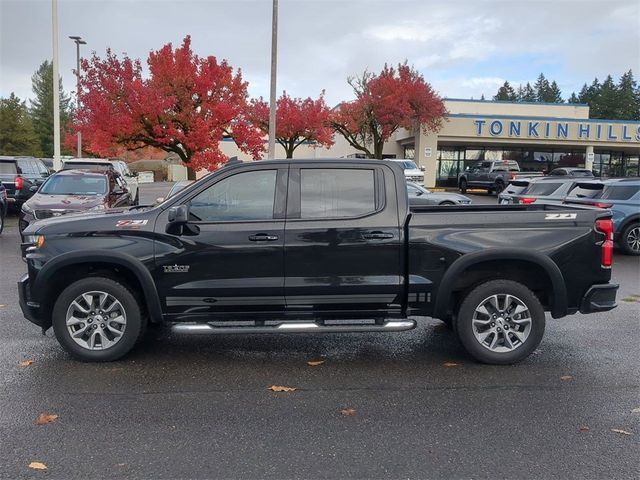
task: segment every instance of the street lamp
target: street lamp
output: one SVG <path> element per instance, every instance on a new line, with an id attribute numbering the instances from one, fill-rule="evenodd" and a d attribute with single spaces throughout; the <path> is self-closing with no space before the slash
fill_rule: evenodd
<path id="1" fill-rule="evenodd" d="M 268 149 L 268 159 L 275 159 L 276 106 L 276 83 L 277 61 L 277 47 L 278 13 L 278 0 L 273 0 L 272 9 L 272 35 L 271 58 L 270 98 L 269 128 Z"/>
<path id="2" fill-rule="evenodd" d="M 76 101 L 76 108 L 79 112 L 80 106 L 80 45 L 86 45 L 86 41 L 82 40 L 80 36 L 68 36 L 76 43 L 77 59 L 77 68 L 76 72 L 77 78 Z M 77 133 L 77 158 L 82 158 L 82 136 L 80 130 Z"/>

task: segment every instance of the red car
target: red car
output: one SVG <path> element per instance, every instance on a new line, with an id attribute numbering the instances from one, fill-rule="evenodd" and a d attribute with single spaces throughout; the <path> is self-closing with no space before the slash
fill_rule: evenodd
<path id="1" fill-rule="evenodd" d="M 132 205 L 132 199 L 124 181 L 118 173 L 112 170 L 63 170 L 49 177 L 29 200 L 25 202 L 22 206 L 19 218 L 19 228 L 21 232 L 32 222 L 43 219 L 73 213 L 79 213 L 94 210 L 101 210 Z"/>

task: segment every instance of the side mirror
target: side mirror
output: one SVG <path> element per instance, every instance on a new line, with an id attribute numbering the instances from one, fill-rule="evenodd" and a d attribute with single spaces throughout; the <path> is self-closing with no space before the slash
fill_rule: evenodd
<path id="1" fill-rule="evenodd" d="M 125 189 L 120 187 L 116 187 L 111 193 L 113 195 L 122 195 L 126 193 L 126 191 Z"/>
<path id="2" fill-rule="evenodd" d="M 171 207 L 168 212 L 168 222 L 165 229 L 166 233 L 177 235 L 180 235 L 185 232 L 183 227 L 187 226 L 189 215 L 189 207 L 186 205 L 180 205 L 175 207 Z"/>
<path id="3" fill-rule="evenodd" d="M 418 191 L 414 194 L 417 196 L 422 196 L 423 194 L 423 192 L 422 191 Z"/>
<path id="4" fill-rule="evenodd" d="M 156 199 L 156 203 L 158 203 L 158 204 L 163 202 L 166 199 L 163 197 L 157 197 Z"/>
<path id="5" fill-rule="evenodd" d="M 426 170 L 427 169 L 423 166 L 421 166 L 419 167 L 422 172 L 425 172 Z"/>

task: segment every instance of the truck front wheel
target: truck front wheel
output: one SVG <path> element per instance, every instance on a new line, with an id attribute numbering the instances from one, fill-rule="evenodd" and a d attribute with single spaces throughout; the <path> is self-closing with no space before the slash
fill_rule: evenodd
<path id="1" fill-rule="evenodd" d="M 105 362 L 119 359 L 131 350 L 141 335 L 146 320 L 135 297 L 127 287 L 109 278 L 101 277 L 90 277 L 73 283 L 60 294 L 53 308 L 53 327 L 56 337 L 63 348 L 76 359 L 89 362 Z"/>
<path id="2" fill-rule="evenodd" d="M 517 282 L 508 280 L 494 280 L 479 285 L 464 298 L 456 319 L 456 332 L 461 342 L 468 353 L 480 362 L 491 364 L 511 364 L 521 361 L 533 352 L 541 342 L 545 327 L 545 316 L 544 309 L 536 295 L 525 286 Z"/>

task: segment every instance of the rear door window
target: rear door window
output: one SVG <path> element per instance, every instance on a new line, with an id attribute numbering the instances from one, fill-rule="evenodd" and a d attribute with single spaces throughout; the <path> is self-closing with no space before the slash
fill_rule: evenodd
<path id="1" fill-rule="evenodd" d="M 640 185 L 631 186 L 629 185 L 609 185 L 604 188 L 602 194 L 600 198 L 604 199 L 617 200 L 629 200 L 640 191 Z"/>
<path id="2" fill-rule="evenodd" d="M 603 184 L 594 183 L 596 184 L 577 184 L 575 188 L 570 191 L 569 197 L 582 198 L 594 198 L 602 193 L 603 188 Z"/>
<path id="3" fill-rule="evenodd" d="M 4 162 L 0 161 L 0 174 L 17 174 L 17 168 L 15 163 L 13 162 Z"/>
<path id="4" fill-rule="evenodd" d="M 543 196 L 547 196 L 552 194 L 558 190 L 564 183 L 558 182 L 540 182 L 538 183 L 532 183 L 523 193 L 530 195 Z"/>
<path id="5" fill-rule="evenodd" d="M 300 218 L 305 219 L 314 219 L 333 218 L 356 217 L 374 213 L 376 209 L 375 192 L 375 171 L 371 169 L 340 169 L 314 168 L 314 169 L 300 169 L 300 185 L 301 203 Z"/>

